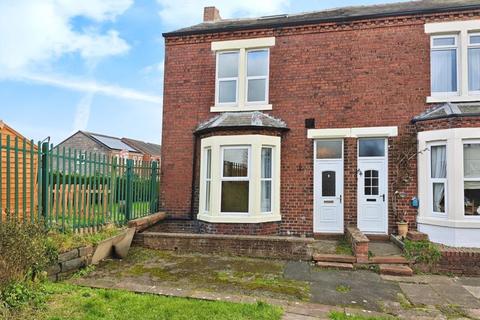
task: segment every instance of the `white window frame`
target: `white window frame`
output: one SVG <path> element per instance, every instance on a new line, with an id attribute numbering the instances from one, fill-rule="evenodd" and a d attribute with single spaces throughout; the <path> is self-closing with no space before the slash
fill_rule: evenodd
<path id="1" fill-rule="evenodd" d="M 456 94 L 444 94 L 431 92 L 431 95 L 426 99 L 427 103 L 456 102 L 465 102 L 478 101 L 480 98 L 480 92 L 472 91 L 469 90 L 468 59 L 468 50 L 470 42 L 470 35 L 480 32 L 480 19 L 474 20 L 425 23 L 425 33 L 431 36 L 431 41 L 430 46 L 432 49 L 433 37 L 443 37 L 457 35 L 457 89 L 460 91 Z"/>
<path id="2" fill-rule="evenodd" d="M 273 200 L 274 194 L 274 189 L 273 191 L 274 183 L 274 175 L 275 169 L 274 167 L 275 163 L 274 158 L 275 160 L 275 146 L 267 145 L 262 145 L 260 151 L 260 155 L 262 151 L 262 149 L 266 148 L 271 149 L 271 171 L 270 178 L 266 178 L 262 177 L 262 171 L 260 174 L 260 192 L 261 194 L 262 182 L 269 181 L 271 182 L 270 193 L 270 210 L 268 211 L 263 211 L 261 207 L 260 210 L 263 215 L 264 214 L 271 214 L 273 209 L 274 199 Z"/>
<path id="3" fill-rule="evenodd" d="M 268 104 L 269 94 L 269 86 L 270 64 L 270 48 L 258 48 L 246 50 L 245 57 L 245 64 L 246 62 L 245 71 L 245 105 L 264 105 Z M 248 52 L 260 52 L 265 50 L 267 53 L 267 74 L 264 76 L 248 76 Z M 248 101 L 249 80 L 266 80 L 265 89 L 265 100 L 261 101 Z"/>
<path id="4" fill-rule="evenodd" d="M 250 190 L 251 178 L 251 145 L 236 145 L 234 146 L 222 146 L 220 149 L 221 157 L 221 161 L 220 188 L 222 188 L 223 182 L 238 182 L 247 181 L 249 184 L 249 188 Z M 225 150 L 234 150 L 236 149 L 246 149 L 248 153 L 247 166 L 247 177 L 224 177 L 224 154 Z M 220 208 L 220 213 L 224 215 L 248 215 L 250 211 L 244 212 L 223 212 Z M 249 191 L 248 207 L 250 208 L 250 193 Z M 220 193 L 220 201 L 221 203 L 222 190 Z"/>
<path id="5" fill-rule="evenodd" d="M 429 207 L 431 212 L 433 216 L 444 217 L 448 216 L 448 173 L 449 169 L 448 154 L 448 146 L 446 141 L 436 141 L 434 142 L 430 142 L 427 144 L 428 148 L 428 181 Z M 432 167 L 431 165 L 432 161 L 431 148 L 436 146 L 444 146 L 446 151 L 446 178 L 432 178 Z M 444 190 L 445 212 L 438 212 L 434 211 L 433 206 L 433 183 L 444 183 Z"/>
<path id="6" fill-rule="evenodd" d="M 471 43 L 471 37 L 474 36 L 480 36 L 480 32 L 471 32 L 473 33 L 468 33 L 468 38 L 467 55 L 468 57 L 468 51 L 471 49 L 480 49 L 480 43 L 474 44 Z M 470 90 L 470 84 L 468 80 L 468 90 L 470 95 L 480 95 L 480 90 Z M 467 70 L 469 69 L 469 65 L 470 61 L 467 61 Z"/>
<path id="7" fill-rule="evenodd" d="M 210 147 L 208 147 L 203 149 L 204 151 L 204 159 L 208 159 L 206 158 L 209 157 L 209 161 L 205 161 L 204 175 L 205 183 L 204 188 L 205 186 L 205 190 L 209 189 L 209 192 L 205 192 L 204 205 L 204 212 L 206 213 L 210 212 L 211 208 L 212 181 L 212 151 Z"/>
<path id="8" fill-rule="evenodd" d="M 456 84 L 457 90 L 449 92 L 435 92 L 431 91 L 431 95 L 435 97 L 436 96 L 442 97 L 455 96 L 460 96 L 460 64 L 459 62 L 461 58 L 460 54 L 459 45 L 459 38 L 458 34 L 448 34 L 446 35 L 437 35 L 431 36 L 430 43 L 430 47 L 431 53 L 435 51 L 439 51 L 450 50 L 454 49 L 456 54 Z M 435 46 L 433 42 L 437 39 L 445 39 L 447 38 L 454 38 L 455 44 L 453 45 Z M 430 73 L 431 78 L 433 70 L 431 68 Z"/>
<path id="9" fill-rule="evenodd" d="M 217 56 L 216 68 L 215 105 L 210 108 L 210 112 L 224 112 L 247 111 L 261 111 L 272 110 L 272 106 L 269 102 L 270 68 L 270 48 L 275 46 L 275 37 L 268 37 L 266 38 L 258 38 L 237 40 L 221 41 L 215 41 L 211 43 L 211 50 L 215 52 Z M 218 53 L 233 52 L 239 52 L 239 69 L 237 85 L 237 100 L 235 104 L 231 103 L 218 103 L 218 97 L 219 93 L 218 86 Z M 262 50 L 267 50 L 268 54 L 268 69 L 265 99 L 265 101 L 259 101 L 249 102 L 248 99 L 247 63 L 247 53 L 250 51 L 259 51 Z M 264 79 L 264 76 L 258 78 Z"/>
<path id="10" fill-rule="evenodd" d="M 216 105 L 221 106 L 234 106 L 238 105 L 239 97 L 239 90 L 240 70 L 240 66 L 241 60 L 240 56 L 241 54 L 240 50 L 230 50 L 228 51 L 220 51 L 216 53 L 216 72 L 215 101 Z M 230 53 L 238 53 L 238 64 L 237 77 L 219 78 L 219 60 L 220 62 L 219 56 L 223 54 L 227 54 Z M 224 82 L 223 81 L 227 82 L 228 81 L 236 81 L 236 87 L 235 102 L 220 102 L 219 99 L 220 89 L 219 91 L 220 82 Z"/>
<path id="11" fill-rule="evenodd" d="M 463 191 L 462 195 L 464 198 L 465 194 L 465 182 L 480 182 L 480 178 L 465 178 L 465 173 L 463 170 L 462 174 L 463 180 L 462 178 L 463 186 Z M 476 140 L 463 140 L 462 147 L 462 166 L 464 163 L 464 146 L 467 144 L 473 144 L 480 145 L 480 140 L 478 139 L 474 139 Z M 479 219 L 480 221 L 480 214 L 479 216 L 471 215 L 466 215 L 465 208 L 465 206 L 463 206 L 463 214 L 466 218 L 471 219 Z"/>
<path id="12" fill-rule="evenodd" d="M 266 222 L 281 221 L 280 206 L 280 190 L 281 146 L 281 138 L 276 136 L 260 135 L 235 135 L 231 136 L 214 136 L 201 139 L 201 150 L 205 150 L 205 148 L 211 148 L 211 193 L 210 212 L 205 212 L 206 185 L 205 181 L 206 171 L 206 164 L 205 152 L 200 153 L 201 157 L 200 160 L 199 205 L 197 219 L 212 223 L 261 223 Z M 239 213 L 221 212 L 221 203 L 222 181 L 237 181 L 246 180 L 246 177 L 227 177 L 223 178 L 223 169 L 224 149 L 230 148 L 235 149 L 249 147 L 249 165 L 248 169 L 249 191 L 249 208 L 248 213 L 243 212 Z M 261 152 L 263 147 L 273 147 L 272 162 L 272 212 L 262 212 L 261 207 Z"/>

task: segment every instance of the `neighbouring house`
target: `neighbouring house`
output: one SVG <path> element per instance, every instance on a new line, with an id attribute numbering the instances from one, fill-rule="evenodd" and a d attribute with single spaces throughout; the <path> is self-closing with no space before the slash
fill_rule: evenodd
<path id="1" fill-rule="evenodd" d="M 84 131 L 78 131 L 57 145 L 54 152 L 63 152 L 64 147 L 67 153 L 69 149 L 78 151 L 80 153 L 76 156 L 82 161 L 87 158 L 92 154 L 99 158 L 106 157 L 121 159 L 125 160 L 130 159 L 135 161 L 144 161 L 159 160 L 161 147 L 162 146 L 151 143 L 142 142 L 137 140 L 125 138 L 121 138 L 95 133 Z"/>
<path id="2" fill-rule="evenodd" d="M 164 34 L 166 44 L 162 152 L 162 203 L 170 219 L 193 219 L 203 233 L 313 236 L 343 234 L 347 225 L 354 225 L 367 234 L 387 235 L 396 232 L 397 223 L 406 220 L 411 228 L 426 232 L 432 241 L 454 246 L 480 247 L 480 2 L 476 0 L 422 0 L 382 5 L 351 7 L 301 14 L 268 16 L 250 19 L 222 19 L 216 7 L 204 8 L 204 23 Z"/>
<path id="3" fill-rule="evenodd" d="M 12 219 L 30 219 L 35 211 L 37 202 L 37 191 L 38 185 L 35 178 L 38 172 L 38 149 L 37 145 L 1 120 L 0 121 L 0 221 L 8 217 Z M 19 184 L 15 183 L 20 180 Z"/>
<path id="4" fill-rule="evenodd" d="M 122 138 L 121 141 L 139 151 L 143 154 L 143 160 L 146 161 L 156 161 L 160 164 L 161 158 L 161 145 L 142 141 L 137 140 L 128 138 Z"/>

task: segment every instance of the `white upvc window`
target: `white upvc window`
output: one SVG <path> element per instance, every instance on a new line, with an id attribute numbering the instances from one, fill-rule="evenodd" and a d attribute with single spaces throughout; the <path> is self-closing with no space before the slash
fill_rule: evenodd
<path id="1" fill-rule="evenodd" d="M 205 176 L 205 185 L 204 212 L 208 213 L 210 211 L 211 195 L 211 164 L 212 160 L 211 155 L 212 153 L 211 148 L 206 148 L 204 149 L 205 169 L 204 168 Z"/>
<path id="2" fill-rule="evenodd" d="M 247 51 L 247 64 L 246 87 L 246 104 L 268 104 L 269 72 L 269 49 L 253 49 Z"/>
<path id="3" fill-rule="evenodd" d="M 221 193 L 221 213 L 236 214 L 248 214 L 249 210 L 249 198 L 250 178 L 249 174 L 250 152 L 250 146 L 235 146 L 233 147 L 222 147 L 221 152 L 222 156 Z"/>
<path id="4" fill-rule="evenodd" d="M 280 211 L 280 137 L 257 135 L 241 135 L 237 136 L 215 136 L 202 139 L 202 144 L 200 181 L 200 195 L 198 219 L 209 222 L 226 223 L 255 223 L 281 220 Z"/>
<path id="5" fill-rule="evenodd" d="M 480 33 L 471 33 L 468 37 L 469 41 L 468 48 L 468 70 L 469 88 L 469 92 L 475 94 L 480 94 Z"/>
<path id="6" fill-rule="evenodd" d="M 427 102 L 431 103 L 446 102 L 462 102 L 475 101 L 480 100 L 480 20 L 470 20 L 468 21 L 457 21 L 433 23 L 427 23 L 425 26 L 425 32 L 430 35 L 431 61 L 431 96 L 427 98 Z"/>
<path id="7" fill-rule="evenodd" d="M 431 36 L 431 85 L 432 95 L 458 95 L 458 46 L 458 35 L 443 35 L 441 36 Z"/>
<path id="8" fill-rule="evenodd" d="M 463 148 L 463 164 L 464 170 L 463 174 L 464 196 L 464 212 L 465 216 L 480 216 L 480 139 L 475 141 L 464 141 Z"/>
<path id="9" fill-rule="evenodd" d="M 432 213 L 438 215 L 446 215 L 447 201 L 447 147 L 445 143 L 432 143 L 429 148 L 430 152 L 430 175 L 429 190 L 431 202 Z"/>
<path id="10" fill-rule="evenodd" d="M 253 39 L 235 40 L 230 41 L 212 42 L 212 50 L 216 52 L 216 82 L 215 105 L 211 107 L 211 112 L 251 111 L 266 110 L 271 110 L 272 106 L 269 103 L 269 81 L 270 47 L 274 46 L 275 42 L 275 38 L 257 38 Z"/>

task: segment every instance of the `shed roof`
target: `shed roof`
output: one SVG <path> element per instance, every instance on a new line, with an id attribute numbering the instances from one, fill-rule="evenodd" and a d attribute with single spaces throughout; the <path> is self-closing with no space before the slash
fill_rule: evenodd
<path id="1" fill-rule="evenodd" d="M 147 154 L 155 156 L 160 156 L 161 154 L 161 145 L 142 141 L 128 138 L 122 138 L 121 141 L 140 151 L 145 154 Z"/>
<path id="2" fill-rule="evenodd" d="M 266 128 L 284 130 L 289 130 L 285 122 L 270 115 L 257 111 L 253 111 L 251 112 L 227 112 L 220 114 L 201 124 L 197 128 L 195 132 L 197 133 L 219 129 L 246 128 Z"/>
<path id="3" fill-rule="evenodd" d="M 413 123 L 430 120 L 450 118 L 453 117 L 465 117 L 480 116 L 480 102 L 454 103 L 448 102 L 435 105 L 423 113 L 413 118 L 412 121 Z"/>
<path id="4" fill-rule="evenodd" d="M 179 36 L 214 33 L 219 32 L 266 28 L 272 28 L 332 22 L 341 22 L 397 16 L 424 14 L 461 11 L 473 9 L 480 9 L 480 1 L 476 0 L 420 0 L 377 5 L 355 6 L 345 7 L 299 14 L 287 14 L 244 19 L 224 19 L 213 22 L 206 22 L 195 25 L 170 32 L 164 33 L 164 37 Z"/>

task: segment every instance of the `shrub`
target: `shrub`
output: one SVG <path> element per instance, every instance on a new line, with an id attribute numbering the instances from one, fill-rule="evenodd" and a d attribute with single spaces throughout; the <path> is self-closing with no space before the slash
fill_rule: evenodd
<path id="1" fill-rule="evenodd" d="M 12 222 L 0 223 L 0 271 L 0 291 L 3 293 L 8 286 L 15 282 L 21 282 L 30 278 L 33 280 L 57 258 L 57 250 L 52 241 L 47 238 L 47 230 L 40 224 L 25 224 Z"/>
<path id="2" fill-rule="evenodd" d="M 413 260 L 418 263 L 424 263 L 431 266 L 439 261 L 441 257 L 441 253 L 436 245 L 428 241 L 411 241 L 406 238 L 405 242 L 405 248 L 404 248 L 406 259 Z"/>

